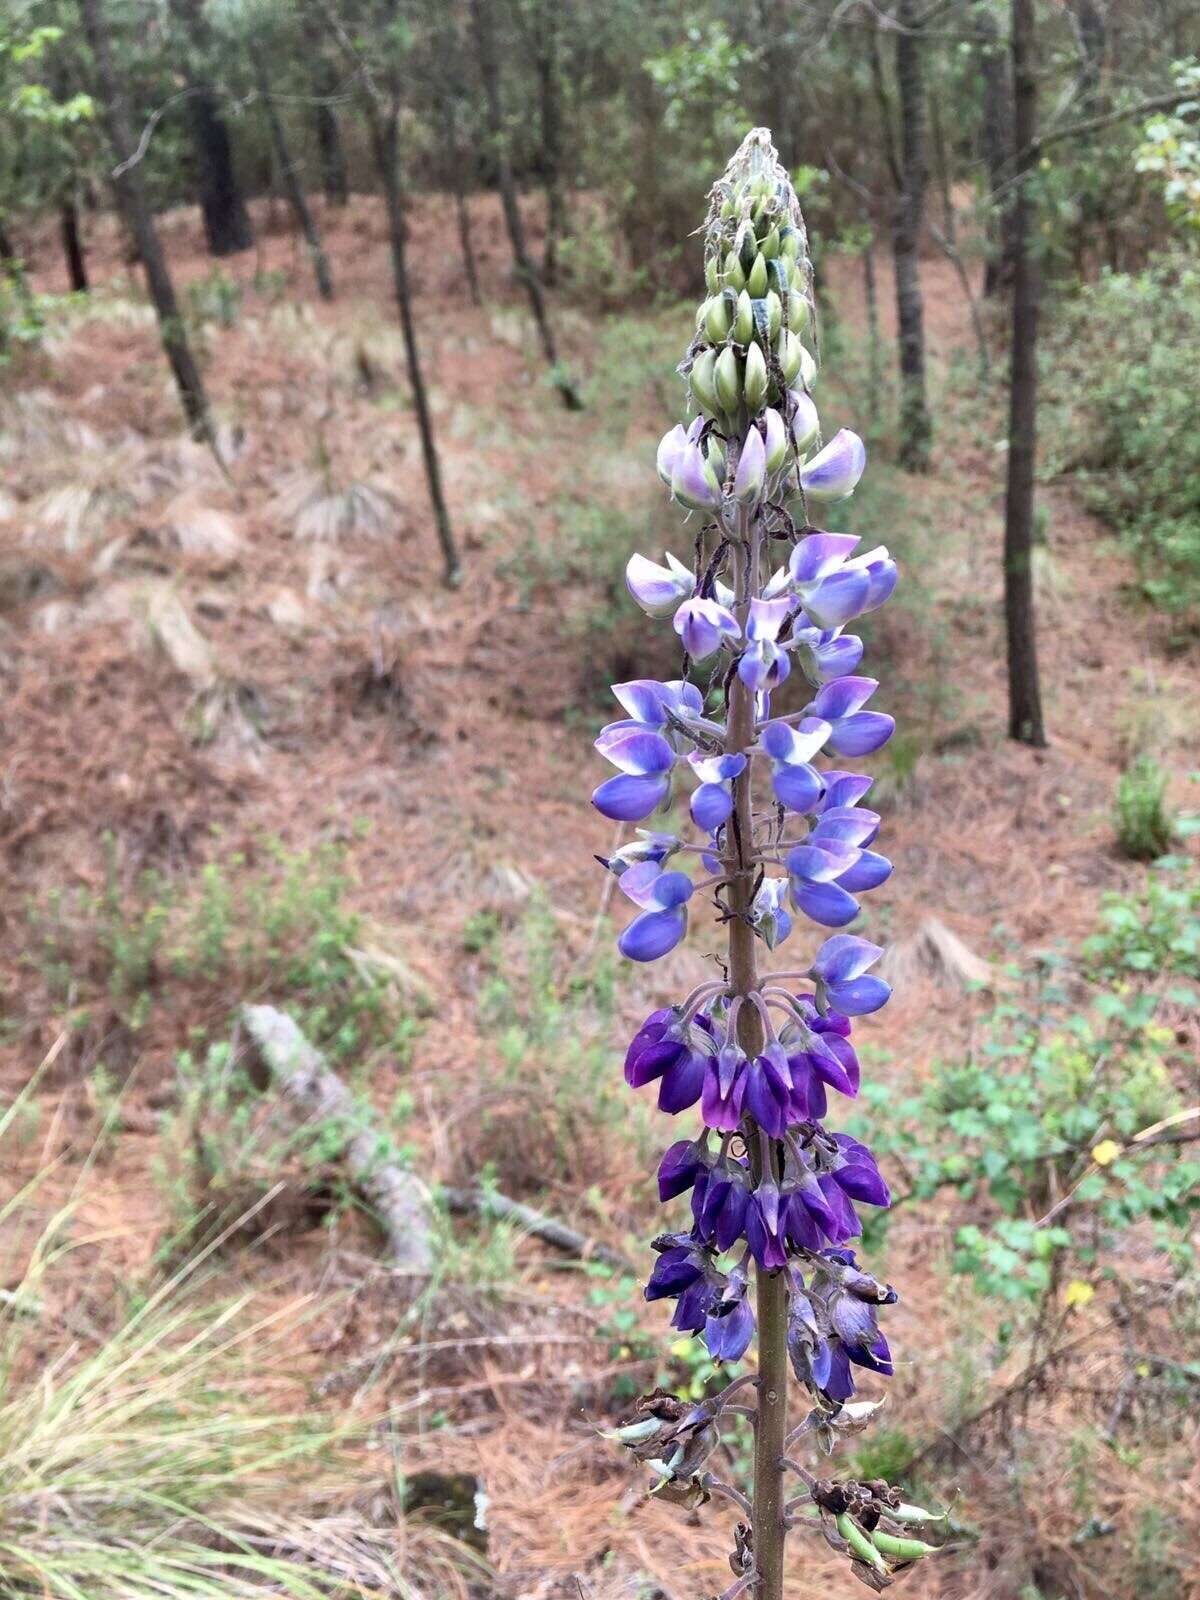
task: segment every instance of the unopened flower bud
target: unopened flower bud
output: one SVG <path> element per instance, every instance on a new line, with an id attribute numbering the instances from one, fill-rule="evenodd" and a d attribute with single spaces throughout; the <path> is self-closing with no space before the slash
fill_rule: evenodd
<path id="1" fill-rule="evenodd" d="M 793 288 L 788 292 L 788 326 L 798 334 L 802 333 L 807 329 L 809 318 L 809 308 L 807 300 L 800 292 Z"/>
<path id="2" fill-rule="evenodd" d="M 764 355 L 760 346 L 755 343 L 749 346 L 746 357 L 743 387 L 746 404 L 752 413 L 757 412 L 762 406 L 766 398 L 768 386 L 768 374 Z"/>
<path id="3" fill-rule="evenodd" d="M 731 249 L 726 255 L 724 263 L 724 283 L 739 293 L 746 286 L 746 277 L 736 252 Z"/>
<path id="4" fill-rule="evenodd" d="M 705 332 L 714 343 L 720 344 L 727 338 L 730 327 L 730 316 L 727 297 L 722 293 L 712 297 L 707 303 L 705 318 Z"/>
<path id="5" fill-rule="evenodd" d="M 626 569 L 626 585 L 632 597 L 649 616 L 660 617 L 672 615 L 682 600 L 691 595 L 695 586 L 692 572 L 668 552 L 666 556 L 667 566 L 662 566 L 637 553 L 630 557 Z"/>
<path id="6" fill-rule="evenodd" d="M 733 338 L 738 343 L 744 345 L 749 343 L 754 334 L 754 314 L 750 296 L 746 290 L 742 290 L 739 294 L 733 324 Z"/>
<path id="7" fill-rule="evenodd" d="M 716 362 L 714 375 L 717 396 L 722 409 L 731 415 L 736 413 L 741 402 L 742 388 L 737 358 L 731 346 L 726 346 L 721 352 Z"/>
<path id="8" fill-rule="evenodd" d="M 780 236 L 778 227 L 772 227 L 760 245 L 760 251 L 764 258 L 769 260 L 778 256 L 780 252 Z"/>
<path id="9" fill-rule="evenodd" d="M 769 407 L 764 413 L 765 435 L 765 461 L 767 473 L 773 474 L 781 468 L 786 460 L 788 444 L 787 433 L 782 417 L 778 411 Z"/>
<path id="10" fill-rule="evenodd" d="M 767 336 L 769 341 L 773 342 L 778 335 L 782 322 L 782 305 L 779 295 L 772 288 L 766 295 Z"/>
<path id="11" fill-rule="evenodd" d="M 689 380 L 692 393 L 699 409 L 707 415 L 713 415 L 720 409 L 714 381 L 714 371 L 717 357 L 715 351 L 709 347 L 694 359 L 689 375 Z"/>
<path id="12" fill-rule="evenodd" d="M 706 286 L 712 294 L 719 291 L 721 287 L 720 267 L 715 258 L 711 257 L 705 263 L 705 278 Z"/>
<path id="13" fill-rule="evenodd" d="M 751 295 L 755 298 L 760 298 L 766 293 L 769 283 L 766 260 L 761 254 L 756 254 L 747 279 L 747 287 Z"/>
<path id="14" fill-rule="evenodd" d="M 757 428 L 752 425 L 748 431 L 738 462 L 733 489 L 734 498 L 743 503 L 753 502 L 759 498 L 765 481 L 766 471 L 766 454 L 763 439 Z"/>
<path id="15" fill-rule="evenodd" d="M 671 482 L 672 493 L 679 502 L 690 509 L 712 509 L 720 505 L 721 497 L 720 484 L 699 445 L 690 442 L 677 458 Z"/>
<path id="16" fill-rule="evenodd" d="M 781 331 L 777 341 L 775 351 L 783 376 L 784 381 L 789 387 L 801 372 L 803 353 L 803 347 L 797 335 L 790 328 Z"/>
<path id="17" fill-rule="evenodd" d="M 809 395 L 802 390 L 792 390 L 791 397 L 794 407 L 791 424 L 792 440 L 798 454 L 803 454 L 817 438 L 819 431 L 819 418 L 815 405 Z"/>

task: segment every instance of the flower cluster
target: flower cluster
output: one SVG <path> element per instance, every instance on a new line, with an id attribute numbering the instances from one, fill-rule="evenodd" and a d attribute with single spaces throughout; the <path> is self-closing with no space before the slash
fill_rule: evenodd
<path id="1" fill-rule="evenodd" d="M 814 510 L 851 495 L 866 465 L 863 441 L 844 428 L 823 448 L 812 394 L 817 364 L 803 341 L 811 325 L 810 275 L 804 229 L 787 182 L 762 173 L 735 191 L 717 191 L 707 233 L 705 299 L 684 367 L 696 415 L 662 438 L 657 472 L 683 509 L 705 514 L 693 568 L 668 553 L 662 565 L 636 554 L 627 565 L 627 588 L 648 615 L 670 620 L 684 652 L 684 675 L 675 681 L 633 680 L 612 689 L 624 715 L 601 730 L 595 749 L 618 770 L 593 793 L 593 804 L 609 819 L 637 824 L 683 800 L 699 838 L 645 830 L 604 862 L 638 911 L 618 941 L 623 955 L 645 963 L 669 953 L 687 933 L 689 904 L 700 889 L 712 888 L 726 917 L 722 893 L 739 874 L 753 873 L 757 886 L 743 920 L 771 951 L 789 940 L 797 914 L 827 929 L 842 929 L 859 915 L 859 897 L 885 881 L 892 866 L 873 846 L 881 819 L 863 804 L 871 777 L 817 762 L 823 754 L 849 762 L 879 750 L 893 733 L 893 718 L 868 707 L 878 684 L 856 673 L 864 646 L 850 625 L 889 599 L 897 571 L 885 547 L 860 552 L 857 538 L 812 527 Z M 793 1364 L 810 1389 L 836 1404 L 854 1392 L 849 1365 L 890 1371 L 874 1308 L 895 1297 L 858 1272 L 845 1245 L 862 1232 L 855 1204 L 887 1206 L 888 1190 L 867 1148 L 822 1126 L 830 1091 L 852 1098 L 860 1082 L 850 1020 L 885 1004 L 889 988 L 869 970 L 882 952 L 864 939 L 838 932 L 825 940 L 805 969 L 759 980 L 746 994 L 715 981 L 647 1019 L 629 1046 L 624 1072 L 631 1087 L 657 1086 L 659 1108 L 673 1116 L 698 1106 L 703 1133 L 668 1149 L 658 1175 L 663 1200 L 691 1191 L 693 1228 L 661 1239 L 647 1297 L 675 1299 L 674 1326 L 702 1334 L 714 1358 L 733 1360 L 744 1354 L 754 1332 L 746 1267 L 789 1275 Z M 734 796 L 758 766 L 766 808 L 749 810 L 750 835 L 739 829 Z M 771 702 L 785 683 L 807 682 L 808 702 L 777 716 Z M 752 706 L 749 738 L 737 738 L 730 710 L 739 692 Z M 710 876 L 700 882 L 679 864 L 696 856 Z M 756 1014 L 755 1049 L 744 1046 L 746 1011 Z"/>
<path id="2" fill-rule="evenodd" d="M 860 898 L 889 878 L 891 863 L 875 847 L 881 818 L 864 804 L 872 779 L 853 769 L 888 741 L 894 720 L 873 707 L 876 680 L 858 674 L 864 644 L 852 625 L 890 598 L 898 571 L 886 548 L 859 550 L 859 539 L 813 525 L 821 510 L 852 493 L 866 467 L 863 441 L 845 428 L 823 446 L 813 389 L 812 291 L 804 223 L 786 175 L 761 129 L 749 137 L 714 190 L 705 243 L 706 295 L 682 370 L 694 413 L 658 446 L 657 472 L 681 509 L 698 517 L 693 563 L 633 556 L 626 571 L 628 591 L 650 617 L 669 620 L 683 651 L 680 677 L 615 684 L 622 717 L 604 727 L 596 751 L 617 769 L 593 794 L 593 805 L 621 824 L 647 823 L 657 812 L 665 825 L 641 829 L 602 861 L 635 908 L 618 947 L 629 960 L 651 962 L 669 953 L 687 934 L 690 905 L 709 890 L 730 944 L 725 974 L 645 1019 L 626 1051 L 625 1078 L 634 1089 L 653 1087 L 667 1116 L 698 1115 L 700 1132 L 672 1143 L 657 1171 L 663 1203 L 690 1195 L 692 1226 L 654 1241 L 657 1258 L 644 1294 L 674 1302 L 673 1326 L 702 1337 L 712 1358 L 732 1362 L 745 1354 L 756 1332 L 751 1285 L 787 1320 L 773 1344 L 816 1400 L 814 1415 L 831 1437 L 839 1418 L 848 1423 L 856 1371 L 890 1375 L 891 1355 L 877 1318 L 896 1293 L 860 1268 L 851 1245 L 862 1232 L 859 1207 L 887 1207 L 890 1193 L 869 1148 L 843 1133 L 829 1131 L 830 1096 L 852 1099 L 860 1078 L 853 1019 L 878 1011 L 890 997 L 873 971 L 881 949 L 846 929 L 860 913 Z M 664 1454 L 656 1425 L 636 1424 L 672 1483 L 693 1472 L 713 1430 L 695 1417 Z M 803 920 L 825 931 L 814 953 L 768 975 L 758 970 L 756 947 L 774 951 L 792 940 Z M 762 1280 L 783 1280 L 787 1299 L 761 1294 Z"/>

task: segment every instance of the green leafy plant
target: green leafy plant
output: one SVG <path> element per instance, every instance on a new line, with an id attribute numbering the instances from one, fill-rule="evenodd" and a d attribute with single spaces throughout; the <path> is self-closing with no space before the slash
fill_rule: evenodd
<path id="1" fill-rule="evenodd" d="M 1116 800 L 1116 824 L 1118 840 L 1122 852 L 1131 859 L 1149 861 L 1166 854 L 1172 843 L 1173 823 L 1166 801 L 1166 774 L 1152 756 L 1143 753 L 1120 776 Z"/>

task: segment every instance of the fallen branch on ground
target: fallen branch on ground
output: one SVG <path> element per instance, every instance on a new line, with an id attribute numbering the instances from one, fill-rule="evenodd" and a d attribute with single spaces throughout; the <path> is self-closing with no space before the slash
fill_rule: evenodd
<path id="1" fill-rule="evenodd" d="M 241 1018 L 256 1054 L 281 1092 L 306 1118 L 340 1126 L 346 1136 L 340 1159 L 383 1230 L 392 1264 L 412 1272 L 428 1272 L 433 1262 L 433 1202 L 427 1187 L 407 1168 L 376 1125 L 372 1110 L 352 1095 L 289 1015 L 270 1005 L 242 1005 Z M 496 1220 L 514 1223 L 536 1238 L 583 1261 L 593 1260 L 625 1272 L 633 1269 L 623 1255 L 528 1206 L 493 1191 L 450 1187 L 440 1191 L 447 1210 L 460 1214 L 475 1213 Z"/>

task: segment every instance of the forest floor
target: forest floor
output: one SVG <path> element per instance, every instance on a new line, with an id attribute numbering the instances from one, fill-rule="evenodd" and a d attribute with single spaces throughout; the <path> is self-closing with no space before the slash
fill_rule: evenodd
<path id="1" fill-rule="evenodd" d="M 152 323 L 107 224 L 95 227 L 92 302 L 64 306 L 0 407 L 0 841 L 7 877 L 0 913 L 0 1090 L 15 1093 L 65 1033 L 36 1091 L 42 1115 L 22 1150 L 22 1169 L 90 1147 L 117 1092 L 121 1102 L 80 1204 L 95 1271 L 67 1274 L 46 1323 L 79 1338 L 215 1194 L 260 1198 L 274 1180 L 271 1136 L 252 1157 L 200 1072 L 201 1127 L 213 1144 L 199 1177 L 182 1084 L 246 999 L 293 1007 L 431 1182 L 466 1184 L 480 1174 L 641 1261 L 656 1220 L 650 1174 L 667 1132 L 620 1085 L 619 1050 L 642 1015 L 707 972 L 705 935 L 649 972 L 622 970 L 613 992 L 609 951 L 621 917 L 592 858 L 612 837 L 586 800 L 600 773 L 589 740 L 605 709 L 600 683 L 666 668 L 662 639 L 609 592 L 615 552 L 659 553 L 673 525 L 653 472 L 654 442 L 679 414 L 672 364 L 690 329 L 686 309 L 598 316 L 556 307 L 567 365 L 581 378 L 588 409 L 564 412 L 534 349 L 493 203 L 474 208 L 486 305 L 471 306 L 440 204 L 420 201 L 410 242 L 418 325 L 465 582 L 442 587 L 377 206 L 359 197 L 322 217 L 339 297 L 321 306 L 282 213 L 257 208 L 258 247 L 213 269 L 191 212 L 163 218 L 164 244 L 197 323 L 229 475 L 183 435 Z M 1108 534 L 1061 484 L 1040 491 L 1048 517 L 1037 573 L 1049 748 L 1033 751 L 1005 739 L 1000 537 L 1004 461 L 999 397 L 975 392 L 969 318 L 950 266 L 931 257 L 923 268 L 938 429 L 935 472 L 920 480 L 883 467 L 859 514 L 901 551 L 907 598 L 873 628 L 869 651 L 902 734 L 879 770 L 894 877 L 872 897 L 870 932 L 888 944 L 897 1000 L 863 1027 L 865 1071 L 904 1086 L 965 1044 L 988 1002 L 930 956 L 933 922 L 1001 971 L 1092 932 L 1102 894 L 1142 875 L 1115 850 L 1115 783 L 1150 718 L 1169 767 L 1185 775 L 1200 727 L 1195 654 L 1173 654 Z M 291 1186 L 218 1262 L 214 1296 L 250 1287 L 267 1306 L 320 1296 L 286 1358 L 312 1398 L 372 1417 L 390 1407 L 402 1470 L 453 1469 L 483 1480 L 498 1595 L 690 1598 L 726 1587 L 732 1515 L 652 1505 L 593 1429 L 663 1371 L 667 1317 L 632 1290 L 501 1228 L 456 1222 L 415 1322 L 366 1222 L 296 1170 L 294 1150 L 280 1158 Z M 903 1293 L 887 1328 L 898 1358 L 889 1425 L 920 1441 L 1001 1391 L 1014 1369 L 983 1367 L 978 1307 L 947 1274 L 953 1219 L 934 1205 L 900 1211 L 883 1262 Z M 980 1547 L 908 1581 L 914 1594 L 1015 1596 L 1032 1548 L 1064 1594 L 1106 1594 L 1103 1546 L 1071 1549 L 1073 1484 L 1065 1466 L 1030 1500 L 996 1493 L 985 1448 L 954 1457 L 939 1483 L 992 1515 Z M 857 263 L 829 263 L 839 348 L 855 374 L 821 408 L 825 428 L 861 424 L 863 316 Z M 806 1544 L 792 1559 L 830 1597 L 861 1592 L 832 1553 Z M 1127 1515 L 1131 1491 L 1114 1456 L 1096 1492 L 1101 1514 Z M 1195 1508 L 1200 1473 L 1184 1442 L 1164 1469 Z M 33 264 L 39 289 L 62 290 L 48 239 Z M 1050 1438 L 1076 1401 L 1063 1401 L 1040 1424 Z M 891 280 L 878 261 L 886 331 Z"/>

